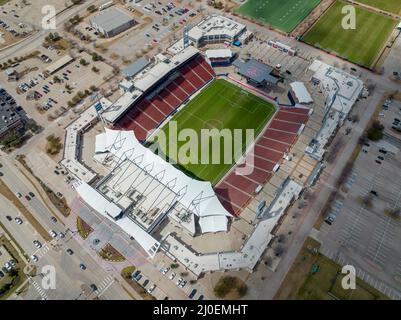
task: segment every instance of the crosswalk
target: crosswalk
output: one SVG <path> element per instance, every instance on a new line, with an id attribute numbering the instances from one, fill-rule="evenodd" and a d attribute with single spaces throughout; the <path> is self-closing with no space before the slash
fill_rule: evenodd
<path id="1" fill-rule="evenodd" d="M 101 296 L 114 282 L 115 280 L 113 276 L 112 275 L 108 275 L 97 287 L 97 289 L 95 292 L 95 293 L 97 296 Z"/>
<path id="2" fill-rule="evenodd" d="M 35 254 L 39 259 L 43 257 L 50 249 L 50 247 L 46 244 L 43 245 L 43 246 L 34 252 L 34 256 Z"/>
<path id="3" fill-rule="evenodd" d="M 32 286 L 33 284 L 33 286 L 40 296 L 41 296 L 42 300 L 47 300 L 49 299 L 46 293 L 42 287 L 34 280 L 32 278 L 28 278 L 29 281 Z"/>

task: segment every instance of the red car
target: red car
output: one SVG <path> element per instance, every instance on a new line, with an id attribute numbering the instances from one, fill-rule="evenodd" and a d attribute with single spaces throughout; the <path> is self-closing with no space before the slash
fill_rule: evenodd
<path id="1" fill-rule="evenodd" d="M 31 197 L 27 195 L 25 197 L 26 200 L 30 201 L 31 199 Z"/>

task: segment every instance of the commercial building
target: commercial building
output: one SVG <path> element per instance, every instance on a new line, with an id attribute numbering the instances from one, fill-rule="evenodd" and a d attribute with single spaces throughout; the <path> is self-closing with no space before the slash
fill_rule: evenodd
<path id="1" fill-rule="evenodd" d="M 4 139 L 11 134 L 16 133 L 19 129 L 23 128 L 24 124 L 21 117 L 16 110 L 16 103 L 14 99 L 7 93 L 5 89 L 0 88 L 0 139 Z"/>
<path id="2" fill-rule="evenodd" d="M 311 82 L 316 85 L 319 85 L 326 98 L 325 107 L 326 111 L 321 128 L 310 142 L 305 151 L 312 158 L 319 161 L 323 158 L 326 145 L 328 144 L 338 128 L 344 121 L 359 97 L 364 94 L 365 89 L 363 83 L 359 78 L 348 73 L 338 68 L 333 67 L 316 59 L 310 66 L 308 70 L 311 74 Z"/>
<path id="3" fill-rule="evenodd" d="M 216 43 L 221 43 L 227 41 L 231 43 L 239 39 L 246 31 L 246 26 L 224 16 L 213 15 L 207 17 L 203 20 L 197 25 L 192 28 L 188 31 L 188 37 L 191 42 L 197 47 L 207 44 Z M 251 33 L 247 33 L 247 38 L 251 38 Z"/>
<path id="4" fill-rule="evenodd" d="M 136 22 L 132 16 L 118 8 L 114 7 L 103 10 L 100 14 L 99 14 L 90 19 L 91 24 L 98 32 L 102 34 L 106 37 L 111 37 L 115 36 L 124 31 L 130 28 L 136 24 Z"/>

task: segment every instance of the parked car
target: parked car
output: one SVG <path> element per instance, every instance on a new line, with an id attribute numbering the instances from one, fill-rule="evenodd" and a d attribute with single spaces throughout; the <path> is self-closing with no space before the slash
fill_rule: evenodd
<path id="1" fill-rule="evenodd" d="M 31 261 L 36 262 L 38 262 L 39 258 L 35 255 L 32 255 L 31 257 Z"/>
<path id="2" fill-rule="evenodd" d="M 93 291 L 97 291 L 98 288 L 97 287 L 95 284 L 91 284 L 90 287 L 92 290 Z"/>
<path id="3" fill-rule="evenodd" d="M 12 221 L 12 217 L 8 215 L 7 214 L 6 218 L 8 221 Z"/>
<path id="4" fill-rule="evenodd" d="M 86 266 L 82 263 L 79 265 L 80 269 L 85 270 L 86 270 Z"/>
<path id="5" fill-rule="evenodd" d="M 52 238 L 56 238 L 57 237 L 57 233 L 55 231 L 51 230 L 50 229 L 49 234 L 50 234 Z"/>
<path id="6" fill-rule="evenodd" d="M 17 217 L 16 216 L 15 220 L 18 225 L 19 223 L 19 225 L 23 223 L 23 220 L 21 218 Z"/>
<path id="7" fill-rule="evenodd" d="M 161 268 L 160 271 L 162 274 L 167 274 L 167 272 L 171 269 L 168 267 L 164 268 Z"/>
<path id="8" fill-rule="evenodd" d="M 31 198 L 35 197 L 35 194 L 32 192 L 30 192 L 28 193 Z"/>
<path id="9" fill-rule="evenodd" d="M 34 240 L 33 242 L 36 248 L 38 248 L 38 249 L 42 247 L 42 245 L 38 240 Z"/>
<path id="10" fill-rule="evenodd" d="M 136 270 L 136 271 L 132 273 L 131 278 L 135 279 L 140 275 L 141 271 L 140 270 Z"/>
<path id="11" fill-rule="evenodd" d="M 57 221 L 57 219 L 53 216 L 52 215 L 51 220 L 52 222 L 56 223 Z"/>
<path id="12" fill-rule="evenodd" d="M 70 255 L 74 254 L 73 253 L 73 250 L 69 248 L 65 251 Z"/>
<path id="13" fill-rule="evenodd" d="M 182 280 L 180 284 L 179 285 L 180 288 L 184 288 L 187 282 L 186 280 Z"/>
<path id="14" fill-rule="evenodd" d="M 171 275 L 169 277 L 170 280 L 173 280 L 175 278 L 176 274 L 177 273 L 172 272 L 174 273 L 171 273 Z"/>
<path id="15" fill-rule="evenodd" d="M 197 289 L 193 289 L 189 295 L 188 297 L 191 299 L 193 299 L 193 298 L 197 292 Z"/>
<path id="16" fill-rule="evenodd" d="M 156 287 L 156 285 L 154 284 L 147 290 L 150 295 L 154 290 Z"/>

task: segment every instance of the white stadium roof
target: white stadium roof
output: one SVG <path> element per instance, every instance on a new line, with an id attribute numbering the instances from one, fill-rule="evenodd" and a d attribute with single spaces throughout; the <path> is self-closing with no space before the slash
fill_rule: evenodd
<path id="1" fill-rule="evenodd" d="M 128 159 L 133 163 L 145 170 L 148 174 L 156 179 L 173 191 L 177 196 L 176 200 L 185 208 L 199 217 L 199 222 L 203 232 L 211 232 L 226 231 L 228 222 L 227 218 L 232 216 L 223 206 L 217 197 L 210 182 L 196 180 L 188 176 L 141 144 L 136 138 L 133 131 L 123 131 L 113 130 L 105 128 L 105 133 L 100 135 L 97 145 L 100 148 L 95 152 L 103 154 L 106 150 L 114 156 L 117 162 L 121 163 L 123 160 Z M 159 195 L 155 194 L 152 196 L 156 197 Z"/>

